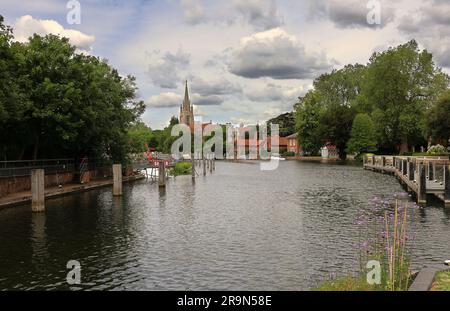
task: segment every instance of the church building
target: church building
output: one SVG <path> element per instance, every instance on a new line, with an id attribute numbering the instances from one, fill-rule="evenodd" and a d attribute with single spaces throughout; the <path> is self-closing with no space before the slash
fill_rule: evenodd
<path id="1" fill-rule="evenodd" d="M 185 90 L 185 94 L 182 106 L 180 108 L 180 116 L 179 120 L 180 124 L 185 124 L 192 128 L 193 128 L 194 124 L 194 118 L 193 107 L 190 102 L 188 90 L 187 80 L 186 82 Z"/>

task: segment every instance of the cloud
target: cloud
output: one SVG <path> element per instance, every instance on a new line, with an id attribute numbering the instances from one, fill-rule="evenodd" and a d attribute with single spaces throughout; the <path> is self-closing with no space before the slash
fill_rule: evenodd
<path id="1" fill-rule="evenodd" d="M 181 6 L 184 12 L 184 14 L 185 22 L 192 25 L 195 25 L 205 21 L 205 17 L 203 8 L 201 4 L 198 0 L 181 0 Z"/>
<path id="2" fill-rule="evenodd" d="M 201 95 L 201 96 L 220 95 L 230 95 L 232 94 L 241 93 L 242 89 L 240 85 L 236 83 L 232 83 L 224 78 L 216 80 L 209 80 L 207 81 L 201 78 L 192 77 L 191 87 L 192 91 Z"/>
<path id="3" fill-rule="evenodd" d="M 380 12 L 381 24 L 370 24 L 367 19 L 368 14 L 375 8 L 368 5 L 372 2 L 357 0 L 310 0 L 310 9 L 311 17 L 321 19 L 327 19 L 334 23 L 335 26 L 339 28 L 382 28 L 394 20 L 395 14 L 393 8 L 388 6 L 386 1 L 379 1 L 380 5 Z M 373 3 L 377 3 L 374 0 Z"/>
<path id="4" fill-rule="evenodd" d="M 245 22 L 249 24 L 254 26 L 257 30 L 266 30 L 277 27 L 283 25 L 283 21 L 278 12 L 275 0 L 233 0 L 233 6 L 238 13 L 240 13 Z"/>
<path id="5" fill-rule="evenodd" d="M 150 62 L 147 73 L 151 80 L 153 84 L 162 88 L 172 89 L 176 89 L 179 85 L 182 80 L 180 76 L 180 72 L 188 67 L 190 63 L 190 54 L 186 53 L 180 48 L 175 54 L 167 52 L 161 56 L 159 51 L 155 51 L 147 54 L 150 58 Z"/>
<path id="6" fill-rule="evenodd" d="M 53 34 L 68 38 L 71 44 L 77 47 L 79 51 L 90 52 L 92 49 L 92 45 L 95 40 L 95 36 L 88 35 L 76 30 L 70 29 L 66 29 L 56 21 L 52 20 L 46 20 L 36 19 L 29 15 L 26 15 L 18 18 L 13 28 L 16 40 L 20 42 L 25 42 L 35 33 L 44 36 L 48 34 Z"/>
<path id="7" fill-rule="evenodd" d="M 182 104 L 183 98 L 181 95 L 171 92 L 166 92 L 158 95 L 153 96 L 152 95 L 148 101 L 147 105 L 148 107 L 159 108 L 169 108 L 178 107 Z"/>
<path id="8" fill-rule="evenodd" d="M 182 105 L 184 96 L 173 92 L 165 92 L 158 95 L 151 96 L 147 102 L 147 106 L 151 108 L 170 108 L 179 107 Z M 197 106 L 214 106 L 221 105 L 224 101 L 223 97 L 215 95 L 207 96 L 203 96 L 199 94 L 195 93 L 190 95 L 191 104 Z"/>
<path id="9" fill-rule="evenodd" d="M 420 44 L 433 53 L 434 58 L 438 65 L 450 68 L 450 4 L 448 1 L 440 0 L 430 0 L 417 11 L 409 12 L 402 17 L 398 25 L 398 30 L 404 34 L 410 39 L 416 39 Z"/>
<path id="10" fill-rule="evenodd" d="M 324 53 L 318 54 L 307 53 L 304 47 L 295 36 L 291 35 L 279 28 L 276 28 L 271 30 L 254 34 L 254 35 L 241 39 L 239 48 L 233 53 L 229 67 L 230 72 L 236 75 L 248 78 L 253 78 L 270 77 L 274 79 L 305 79 L 312 78 L 321 73 L 327 70 L 331 67 Z"/>
<path id="11" fill-rule="evenodd" d="M 298 97 L 304 95 L 307 89 L 308 89 L 305 85 L 301 85 L 297 87 L 283 87 L 285 86 L 269 83 L 260 88 L 256 89 L 250 89 L 245 92 L 246 97 L 250 100 L 254 102 L 269 102 L 273 101 L 281 103 L 289 103 L 292 105 L 297 101 Z"/>

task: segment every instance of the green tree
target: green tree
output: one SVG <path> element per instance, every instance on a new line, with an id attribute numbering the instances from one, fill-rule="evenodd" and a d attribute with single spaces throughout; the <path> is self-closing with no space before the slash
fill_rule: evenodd
<path id="1" fill-rule="evenodd" d="M 129 128 L 128 133 L 130 147 L 129 151 L 132 153 L 141 153 L 147 151 L 147 147 L 150 146 L 150 142 L 151 142 L 153 137 L 152 130 L 144 123 L 139 121 L 134 124 Z"/>
<path id="2" fill-rule="evenodd" d="M 74 46 L 70 45 L 68 39 L 52 35 L 43 36 L 35 35 L 24 44 L 16 42 L 11 43 L 13 38 L 11 30 L 5 26 L 0 18 L 0 67 L 6 70 L 0 70 L 0 130 L 10 133 L 7 138 L 1 138 L 3 156 L 11 159 L 33 158 L 78 157 L 84 156 L 95 157 L 107 157 L 116 160 L 124 160 L 128 151 L 128 128 L 144 111 L 143 101 L 136 101 L 136 86 L 134 76 L 123 77 L 103 59 L 76 53 Z"/>
<path id="3" fill-rule="evenodd" d="M 430 110 L 427 115 L 427 121 L 428 135 L 432 137 L 435 142 L 445 144 L 443 145 L 448 146 L 449 141 L 450 137 L 450 90 L 448 90 L 441 95 L 434 105 Z"/>
<path id="4" fill-rule="evenodd" d="M 274 118 L 267 121 L 268 133 L 269 134 L 271 133 L 271 129 L 270 125 L 273 124 L 278 124 L 279 126 L 279 135 L 282 137 L 288 136 L 292 134 L 296 131 L 295 117 L 293 112 L 289 112 L 280 115 Z"/>
<path id="5" fill-rule="evenodd" d="M 371 118 L 368 114 L 364 113 L 358 113 L 353 122 L 351 133 L 351 137 L 348 143 L 347 151 L 350 153 L 355 153 L 358 155 L 369 152 L 375 152 L 377 149 L 376 137 L 375 130 L 373 122 Z"/>
<path id="6" fill-rule="evenodd" d="M 399 146 L 400 153 L 409 151 L 409 146 L 423 142 L 425 112 L 429 105 L 448 85 L 448 78 L 434 65 L 431 54 L 425 50 L 420 51 L 415 40 L 407 43 L 380 53 L 373 54 L 369 63 L 359 102 L 366 112 L 372 113 L 378 137 L 382 145 L 392 147 Z"/>

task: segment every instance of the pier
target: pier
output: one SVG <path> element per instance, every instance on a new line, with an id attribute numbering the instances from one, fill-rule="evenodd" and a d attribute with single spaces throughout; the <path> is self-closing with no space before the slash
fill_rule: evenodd
<path id="1" fill-rule="evenodd" d="M 364 169 L 382 173 L 391 174 L 395 176 L 405 187 L 407 191 L 415 195 L 419 204 L 426 204 L 427 200 L 427 195 L 433 195 L 443 201 L 446 207 L 450 207 L 450 174 L 449 167 L 450 163 L 449 159 L 443 159 L 439 157 L 416 157 L 394 156 L 370 156 L 364 158 Z"/>

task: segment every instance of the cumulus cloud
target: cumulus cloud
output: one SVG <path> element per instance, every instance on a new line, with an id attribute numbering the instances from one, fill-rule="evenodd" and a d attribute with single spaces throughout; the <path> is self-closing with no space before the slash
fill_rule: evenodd
<path id="1" fill-rule="evenodd" d="M 186 23 L 194 25 L 202 22 L 205 21 L 205 17 L 203 8 L 199 0 L 181 0 L 181 6 L 184 12 L 184 16 Z"/>
<path id="2" fill-rule="evenodd" d="M 155 108 L 169 108 L 178 107 L 182 104 L 183 98 L 181 95 L 171 92 L 167 92 L 157 95 L 151 96 L 149 100 L 148 101 L 147 106 Z"/>
<path id="3" fill-rule="evenodd" d="M 167 52 L 162 55 L 159 51 L 155 51 L 147 54 L 150 58 L 150 63 L 148 67 L 148 75 L 153 84 L 162 88 L 172 89 L 176 89 L 182 79 L 180 76 L 180 72 L 188 67 L 190 62 L 190 54 L 185 53 L 180 47 L 177 52 L 173 53 Z"/>
<path id="4" fill-rule="evenodd" d="M 182 105 L 184 96 L 173 92 L 165 92 L 157 95 L 151 96 L 147 102 L 147 106 L 151 108 L 170 108 L 179 107 Z M 195 93 L 190 95 L 191 104 L 195 106 L 214 106 L 221 105 L 224 101 L 223 97 L 215 95 L 205 96 Z"/>
<path id="5" fill-rule="evenodd" d="M 240 85 L 236 83 L 233 83 L 224 78 L 219 79 L 215 80 L 209 80 L 207 81 L 201 78 L 193 77 L 191 84 L 191 88 L 194 92 L 199 94 L 203 96 L 220 95 L 229 95 L 243 92 Z"/>
<path id="6" fill-rule="evenodd" d="M 310 13 L 313 18 L 327 19 L 334 23 L 336 27 L 341 28 L 382 28 L 394 20 L 395 14 L 394 9 L 387 4 L 387 1 L 379 1 L 381 10 L 380 12 L 381 24 L 370 24 L 367 20 L 367 16 L 374 7 L 368 7 L 369 1 L 353 0 L 310 0 Z"/>
<path id="7" fill-rule="evenodd" d="M 240 13 L 244 21 L 252 25 L 259 30 L 266 30 L 277 27 L 281 26 L 283 23 L 281 16 L 279 15 L 275 0 L 233 0 L 233 5 L 239 14 Z"/>
<path id="8" fill-rule="evenodd" d="M 269 102 L 273 101 L 281 103 L 290 103 L 291 105 L 297 101 L 298 97 L 304 95 L 307 89 L 306 85 L 302 85 L 295 87 L 287 87 L 271 83 L 268 83 L 261 88 L 255 89 L 250 89 L 245 92 L 246 97 L 250 100 L 254 102 Z"/>
<path id="9" fill-rule="evenodd" d="M 46 20 L 36 19 L 29 15 L 25 15 L 17 19 L 16 23 L 14 25 L 14 31 L 15 39 L 20 42 L 25 42 L 35 33 L 44 36 L 48 34 L 53 34 L 68 38 L 70 43 L 78 48 L 79 51 L 88 52 L 92 51 L 92 45 L 95 40 L 95 36 L 88 35 L 76 30 L 65 28 L 57 22 L 53 20 Z"/>
<path id="10" fill-rule="evenodd" d="M 429 0 L 419 11 L 409 12 L 401 18 L 398 27 L 399 31 L 406 35 L 410 39 L 415 39 L 423 46 L 433 53 L 434 58 L 438 65 L 450 68 L 450 2 L 446 0 Z"/>
<path id="11" fill-rule="evenodd" d="M 321 73 L 327 70 L 331 67 L 324 53 L 319 54 L 306 52 L 304 47 L 295 36 L 291 35 L 279 28 L 275 28 L 264 32 L 257 33 L 251 36 L 241 39 L 240 46 L 232 55 L 229 70 L 236 75 L 248 78 L 253 78 L 270 77 L 274 79 L 305 79 L 312 78 Z"/>

